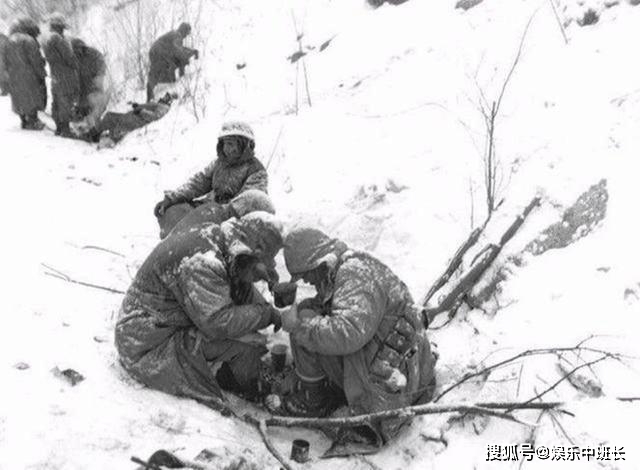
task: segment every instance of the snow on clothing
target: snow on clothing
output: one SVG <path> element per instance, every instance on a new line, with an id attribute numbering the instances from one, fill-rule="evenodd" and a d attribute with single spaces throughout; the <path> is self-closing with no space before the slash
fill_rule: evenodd
<path id="1" fill-rule="evenodd" d="M 261 191 L 255 190 L 247 190 L 239 195 L 227 204 L 220 204 L 213 202 L 208 202 L 195 206 L 191 203 L 177 204 L 168 208 L 163 216 L 158 219 L 160 226 L 160 237 L 165 238 L 171 231 L 181 231 L 193 229 L 205 223 L 219 224 L 233 217 L 241 217 L 251 212 L 262 211 L 275 214 L 275 209 L 268 195 Z"/>
<path id="2" fill-rule="evenodd" d="M 268 176 L 263 164 L 254 156 L 253 147 L 247 143 L 241 156 L 237 159 L 232 160 L 226 157 L 222 149 L 222 139 L 219 139 L 217 146 L 217 159 L 192 177 L 182 186 L 175 190 L 167 192 L 166 196 L 174 203 L 183 202 L 190 202 L 195 199 L 204 196 L 208 200 L 223 204 L 228 202 L 239 194 L 250 189 L 256 189 L 268 193 Z"/>
<path id="3" fill-rule="evenodd" d="M 7 69 L 12 103 L 12 108 L 15 113 L 22 116 L 34 116 L 39 111 L 45 109 L 47 99 L 45 62 L 43 58 L 37 41 L 20 22 L 12 27 L 8 45 L 5 52 L 5 61 Z"/>
<path id="4" fill-rule="evenodd" d="M 175 233 L 168 237 L 155 248 L 142 265 L 124 298 L 116 327 L 115 339 L 122 365 L 129 374 L 149 387 L 177 395 L 198 399 L 222 395 L 214 375 L 214 367 L 224 362 L 228 364 L 239 384 L 244 385 L 257 379 L 259 371 L 259 360 L 265 347 L 247 344 L 236 340 L 244 335 L 266 327 L 270 324 L 271 308 L 250 284 L 242 284 L 230 273 L 232 261 L 240 254 L 260 254 L 261 259 L 271 262 L 282 244 L 281 227 L 270 214 L 254 213 L 241 219 L 233 219 L 219 226 L 215 225 L 203 226 L 200 230 Z"/>
<path id="5" fill-rule="evenodd" d="M 43 47 L 46 59 L 49 64 L 51 72 L 51 87 L 53 100 L 52 105 L 52 114 L 53 118 L 56 123 L 67 123 L 72 120 L 74 107 L 78 102 L 80 94 L 79 75 L 79 65 L 70 43 L 63 35 L 52 31 L 48 39 L 45 43 Z"/>
<path id="6" fill-rule="evenodd" d="M 196 54 L 196 50 L 183 46 L 184 36 L 177 30 L 166 33 L 159 38 L 152 44 L 149 53 L 149 63 L 150 67 L 149 72 L 147 90 L 147 98 L 150 102 L 153 98 L 153 90 L 156 85 L 163 83 L 174 83 L 176 80 L 175 73 L 176 69 L 180 69 L 181 75 L 184 73 L 184 67 L 189 64 L 189 59 Z"/>
<path id="7" fill-rule="evenodd" d="M 336 263 L 315 299 L 301 303 L 300 308 L 315 308 L 318 315 L 302 322 L 290 335 L 297 373 L 303 378 L 314 379 L 325 375 L 336 385 L 343 389 L 350 408 L 354 414 L 367 413 L 397 408 L 415 403 L 423 393 L 433 387 L 434 363 L 426 333 L 407 287 L 389 268 L 369 254 L 348 250 L 345 244 L 314 229 L 293 229 L 285 241 L 285 262 L 293 276 L 313 269 L 330 256 Z M 402 420 L 384 422 L 377 430 L 386 441 L 402 426 Z"/>

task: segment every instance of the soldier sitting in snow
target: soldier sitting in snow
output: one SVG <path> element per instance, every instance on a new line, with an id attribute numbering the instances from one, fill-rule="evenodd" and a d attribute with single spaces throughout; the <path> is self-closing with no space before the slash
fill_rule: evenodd
<path id="1" fill-rule="evenodd" d="M 218 158 L 188 180 L 184 185 L 173 191 L 167 191 L 163 200 L 157 203 L 154 210 L 162 233 L 168 233 L 179 220 L 196 207 L 205 202 L 215 202 L 219 204 L 226 204 L 238 195 L 248 190 L 253 189 L 267 193 L 268 179 L 267 173 L 264 167 L 254 155 L 255 139 L 251 127 L 246 123 L 235 121 L 223 123 L 216 148 Z"/>
<path id="2" fill-rule="evenodd" d="M 274 258 L 282 246 L 281 225 L 272 215 L 264 212 L 254 212 L 240 219 L 231 219 L 219 225 L 210 224 L 200 225 L 198 229 L 172 233 L 155 248 L 141 266 L 124 298 L 115 330 L 115 340 L 121 363 L 129 374 L 149 387 L 176 395 L 205 400 L 221 396 L 220 388 L 238 393 L 249 399 L 259 398 L 260 357 L 266 352 L 264 337 L 256 332 L 272 324 L 280 326 L 279 312 L 263 299 L 252 284 L 262 279 L 272 283 L 277 280 Z"/>
<path id="3" fill-rule="evenodd" d="M 294 281 L 301 279 L 315 287 L 318 296 L 294 306 L 282 316 L 282 326 L 290 335 L 298 384 L 296 392 L 284 398 L 282 412 L 305 417 L 327 415 L 337 404 L 336 389 L 343 392 L 351 412 L 355 414 L 368 413 L 397 408 L 429 400 L 434 387 L 434 361 L 425 330 L 406 285 L 385 265 L 367 253 L 350 251 L 344 243 L 313 228 L 298 228 L 292 230 L 285 239 L 284 254 L 286 265 Z M 384 441 L 393 436 L 404 420 L 394 420 L 383 423 L 372 434 Z"/>

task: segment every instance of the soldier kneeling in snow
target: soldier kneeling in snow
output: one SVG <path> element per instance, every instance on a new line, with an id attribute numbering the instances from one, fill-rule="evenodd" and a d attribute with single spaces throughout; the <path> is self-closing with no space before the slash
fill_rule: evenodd
<path id="1" fill-rule="evenodd" d="M 351 413 L 356 414 L 375 412 L 397 408 L 430 400 L 434 385 L 434 361 L 425 330 L 407 287 L 387 266 L 367 253 L 349 250 L 342 241 L 331 238 L 319 230 L 312 228 L 296 228 L 288 234 L 284 243 L 285 262 L 293 281 L 300 279 L 316 287 L 317 297 L 302 302 L 282 315 L 282 326 L 290 335 L 298 384 L 296 392 L 283 399 L 283 412 L 298 416 L 324 416 L 336 407 L 336 388 L 343 392 Z M 390 439 L 403 423 L 402 419 L 382 423 L 374 432 L 377 441 Z"/>
<path id="2" fill-rule="evenodd" d="M 115 341 L 122 365 L 129 374 L 149 387 L 169 393 L 201 400 L 221 396 L 220 388 L 238 393 L 250 399 L 259 397 L 260 357 L 266 352 L 264 337 L 256 332 L 272 324 L 280 326 L 279 312 L 263 299 L 253 284 L 262 279 L 272 282 L 277 279 L 274 257 L 282 246 L 281 224 L 269 213 L 254 212 L 240 219 L 231 219 L 219 225 L 203 225 L 196 230 L 178 232 L 169 236 L 154 249 L 140 268 L 123 301 L 115 331 Z"/>

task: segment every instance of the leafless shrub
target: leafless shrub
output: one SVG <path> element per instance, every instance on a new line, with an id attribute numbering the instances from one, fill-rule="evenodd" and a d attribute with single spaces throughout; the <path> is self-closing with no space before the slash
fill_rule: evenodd
<path id="1" fill-rule="evenodd" d="M 488 98 L 486 92 L 476 83 L 478 90 L 478 101 L 476 105 L 478 110 L 481 114 L 485 129 L 485 140 L 483 157 L 483 176 L 486 206 L 489 218 L 499 204 L 499 194 L 503 188 L 504 181 L 501 163 L 497 153 L 496 145 L 497 141 L 497 125 L 503 99 L 521 58 L 526 37 L 535 14 L 533 14 L 527 23 L 520 40 L 516 55 L 504 79 L 496 97 L 492 99 Z"/>

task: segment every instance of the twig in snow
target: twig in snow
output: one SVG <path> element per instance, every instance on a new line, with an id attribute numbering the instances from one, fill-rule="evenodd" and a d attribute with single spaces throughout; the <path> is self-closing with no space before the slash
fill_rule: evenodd
<path id="1" fill-rule="evenodd" d="M 81 247 L 81 249 L 86 250 L 90 249 L 100 251 L 106 252 L 124 258 L 125 256 L 124 254 L 117 252 L 113 250 L 94 245 L 85 245 Z"/>
<path id="2" fill-rule="evenodd" d="M 310 107 L 312 106 L 310 94 L 308 75 L 306 65 L 306 61 L 304 55 L 301 57 L 303 68 L 303 72 L 306 92 L 307 96 L 307 100 Z M 304 54 L 301 40 L 304 35 L 299 33 L 296 19 L 293 10 L 291 10 L 291 14 L 295 32 L 300 54 Z M 299 69 L 297 68 L 297 74 Z M 296 95 L 296 101 L 297 99 L 297 93 Z"/>
<path id="3" fill-rule="evenodd" d="M 272 150 L 268 160 L 267 159 L 266 169 L 268 170 L 274 156 L 283 131 L 283 124 L 280 128 L 279 132 L 276 139 Z"/>
<path id="4" fill-rule="evenodd" d="M 67 282 L 105 291 L 117 294 L 124 294 L 125 292 L 121 290 L 113 288 L 100 285 L 77 280 L 72 278 L 58 270 L 47 265 L 43 263 L 40 264 L 44 267 L 50 271 L 44 271 L 44 274 Z"/>
<path id="5" fill-rule="evenodd" d="M 565 29 L 558 14 L 556 6 L 554 2 L 554 0 L 549 0 L 549 2 L 553 11 L 556 20 L 562 34 L 564 40 L 566 45 L 568 45 L 569 41 L 565 31 Z"/>
<path id="6" fill-rule="evenodd" d="M 258 430 L 266 448 L 275 458 L 285 470 L 293 470 L 293 468 L 282 455 L 275 447 L 269 438 L 267 431 L 267 424 L 264 419 L 258 420 L 252 416 L 244 416 L 245 420 L 249 423 L 254 425 Z"/>
<path id="7" fill-rule="evenodd" d="M 429 414 L 452 413 L 456 412 L 492 416 L 529 426 L 531 425 L 499 410 L 507 408 L 520 409 L 553 409 L 561 404 L 557 402 L 543 404 L 539 403 L 524 404 L 520 403 L 491 403 L 486 406 L 482 404 L 456 404 L 438 405 L 432 404 L 418 405 L 373 413 L 339 418 L 296 418 L 275 416 L 265 420 L 266 424 L 272 426 L 314 428 L 357 426 L 389 419 L 402 419 Z"/>
<path id="8" fill-rule="evenodd" d="M 434 398 L 433 403 L 438 402 L 443 396 L 464 383 L 473 378 L 485 375 L 494 370 L 518 360 L 522 358 L 539 355 L 547 355 L 551 354 L 556 355 L 560 352 L 574 351 L 580 349 L 591 352 L 601 354 L 605 358 L 609 358 L 619 360 L 624 355 L 617 353 L 613 353 L 595 348 L 584 346 L 586 342 L 594 338 L 591 336 L 581 341 L 577 345 L 570 347 L 546 348 L 531 349 L 523 351 L 508 358 L 493 364 L 475 372 L 465 374 L 462 378 L 442 391 L 438 396 Z"/>
<path id="9" fill-rule="evenodd" d="M 529 403 L 540 398 L 556 388 L 559 384 L 568 379 L 576 372 L 583 368 L 591 366 L 596 364 L 606 359 L 612 358 L 610 354 L 604 354 L 599 358 L 594 360 L 587 363 L 584 363 L 574 368 L 558 380 L 552 385 L 540 393 L 525 402 L 525 403 Z"/>

